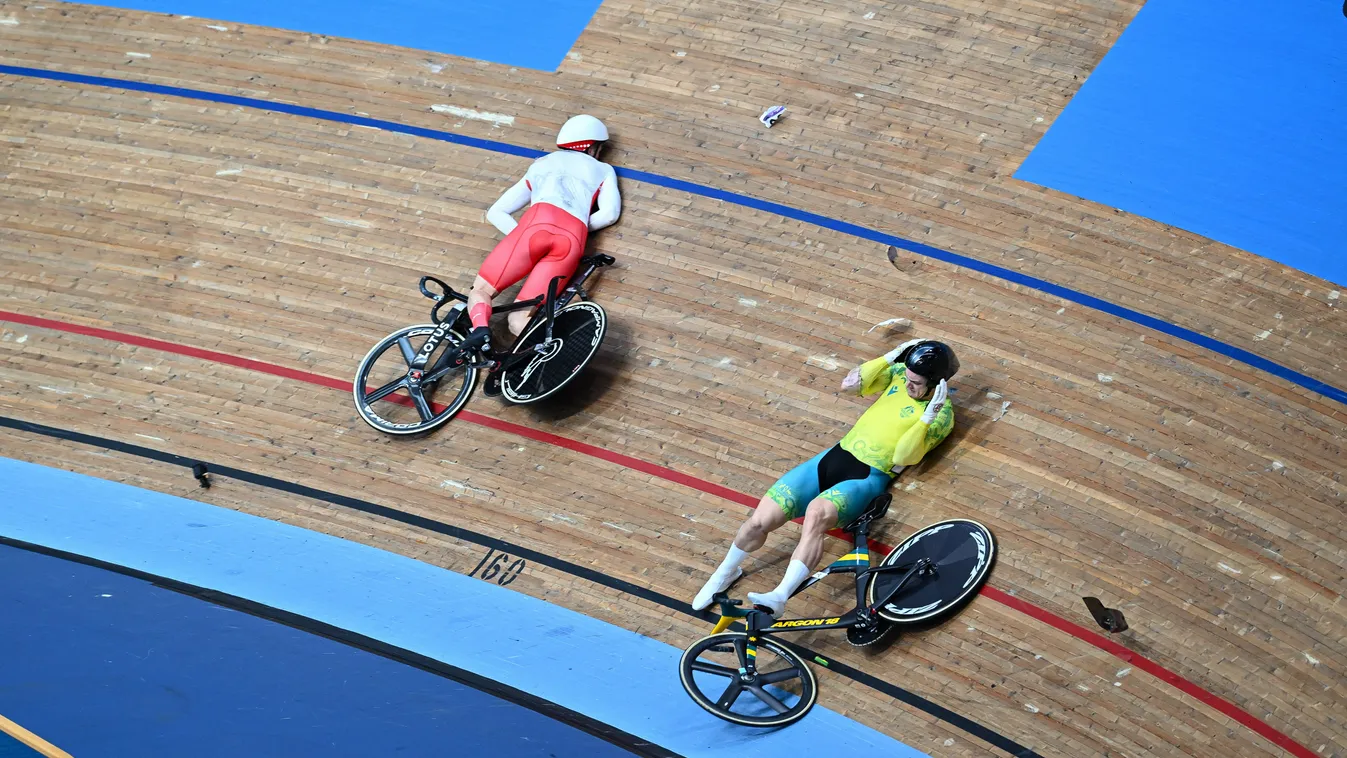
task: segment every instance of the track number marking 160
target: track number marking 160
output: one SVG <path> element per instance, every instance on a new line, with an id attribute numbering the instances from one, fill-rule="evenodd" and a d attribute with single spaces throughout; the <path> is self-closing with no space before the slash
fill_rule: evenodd
<path id="1" fill-rule="evenodd" d="M 469 574 L 470 577 L 475 575 L 484 580 L 490 581 L 495 580 L 499 586 L 506 586 L 515 580 L 527 566 L 523 558 L 517 558 L 510 562 L 512 557 L 504 553 L 498 553 L 493 549 L 489 549 L 488 552 Z"/>

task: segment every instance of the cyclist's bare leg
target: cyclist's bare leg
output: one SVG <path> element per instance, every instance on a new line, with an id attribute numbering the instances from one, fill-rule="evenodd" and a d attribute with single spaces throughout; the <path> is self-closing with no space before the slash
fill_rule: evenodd
<path id="1" fill-rule="evenodd" d="M 517 336 L 526 328 L 534 309 L 521 309 L 521 310 L 510 312 L 507 316 L 507 320 L 510 331 L 512 335 Z"/>
<path id="2" fill-rule="evenodd" d="M 694 610 L 701 610 L 710 604 L 714 595 L 727 589 L 743 573 L 740 564 L 750 553 L 764 546 L 768 534 L 782 526 L 789 520 L 781 506 L 769 497 L 764 496 L 749 517 L 741 526 L 724 560 L 697 594 L 692 603 Z"/>
<path id="3" fill-rule="evenodd" d="M 817 498 L 808 505 L 803 524 L 800 542 L 792 554 L 792 560 L 798 560 L 812 570 L 819 562 L 822 556 L 824 538 L 827 532 L 835 526 L 838 518 L 837 506 L 830 501 L 822 498 Z"/>
<path id="4" fill-rule="evenodd" d="M 837 522 L 837 506 L 827 499 L 815 498 L 807 507 L 800 541 L 793 553 L 782 581 L 775 589 L 767 593 L 748 593 L 747 598 L 750 603 L 770 608 L 776 617 L 783 613 L 786 602 L 795 591 L 808 577 L 822 557 L 824 536 Z"/>
<path id="5" fill-rule="evenodd" d="M 492 285 L 482 275 L 477 275 L 471 289 L 468 294 L 467 311 L 471 317 L 476 306 L 485 305 L 489 311 L 493 299 L 498 293 Z M 474 322 L 474 326 L 486 325 Z"/>
<path id="6" fill-rule="evenodd" d="M 750 553 L 764 546 L 768 534 L 785 524 L 788 520 L 780 505 L 769 497 L 764 496 L 749 517 L 741 526 L 734 540 L 734 545 L 746 552 Z"/>

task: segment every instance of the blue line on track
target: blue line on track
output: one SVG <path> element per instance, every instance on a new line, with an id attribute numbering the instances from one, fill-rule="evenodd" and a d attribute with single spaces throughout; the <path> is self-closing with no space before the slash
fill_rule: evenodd
<path id="1" fill-rule="evenodd" d="M 1230 358 L 1347 405 L 1347 391 L 1279 364 L 1248 351 L 1129 308 L 1040 279 L 996 265 L 850 223 L 776 203 L 652 173 L 618 168 L 618 176 L 773 214 L 894 247 L 986 274 L 1132 322 Z M 116 88 L 259 109 L 341 123 L 370 127 L 522 157 L 537 158 L 546 153 L 535 149 L 377 119 L 264 100 L 154 84 L 23 67 L 0 65 L 0 73 L 34 78 Z"/>

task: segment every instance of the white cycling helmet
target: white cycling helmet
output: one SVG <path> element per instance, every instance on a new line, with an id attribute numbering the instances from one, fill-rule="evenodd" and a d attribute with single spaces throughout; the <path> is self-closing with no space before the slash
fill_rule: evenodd
<path id="1" fill-rule="evenodd" d="M 584 151 L 596 143 L 601 143 L 607 141 L 609 137 L 607 128 L 600 120 L 592 116 L 583 114 L 572 117 L 565 122 L 558 133 L 557 142 L 558 147 L 565 149 Z"/>

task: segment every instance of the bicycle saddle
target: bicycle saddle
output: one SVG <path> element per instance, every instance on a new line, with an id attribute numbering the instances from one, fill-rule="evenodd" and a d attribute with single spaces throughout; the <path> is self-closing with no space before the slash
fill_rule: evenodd
<path id="1" fill-rule="evenodd" d="M 844 531 L 853 532 L 861 526 L 866 525 L 885 516 L 892 501 L 892 494 L 884 492 L 874 498 L 854 521 L 844 527 Z"/>

